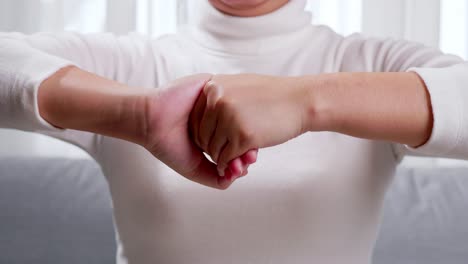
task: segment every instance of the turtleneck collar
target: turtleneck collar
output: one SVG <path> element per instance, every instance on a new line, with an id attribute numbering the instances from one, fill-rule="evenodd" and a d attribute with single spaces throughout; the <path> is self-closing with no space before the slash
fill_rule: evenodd
<path id="1" fill-rule="evenodd" d="M 194 37 L 196 41 L 205 46 L 216 49 L 220 48 L 239 53 L 247 53 L 254 52 L 259 49 L 260 42 L 269 40 L 270 44 L 273 39 L 292 32 L 298 31 L 311 24 L 311 14 L 304 9 L 308 0 L 291 0 L 276 11 L 261 16 L 251 17 L 238 17 L 225 14 L 215 8 L 206 0 L 197 0 L 195 5 L 192 9 L 193 15 L 191 21 L 190 34 Z"/>

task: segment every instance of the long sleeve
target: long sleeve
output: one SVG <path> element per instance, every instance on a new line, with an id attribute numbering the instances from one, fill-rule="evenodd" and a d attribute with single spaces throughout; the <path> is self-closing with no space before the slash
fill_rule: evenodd
<path id="1" fill-rule="evenodd" d="M 464 159 L 468 160 L 468 64 L 464 63 L 440 69 L 428 68 L 415 68 L 409 69 L 420 75 L 424 81 L 428 89 L 430 95 L 434 121 L 432 133 L 428 142 L 424 145 L 418 148 L 413 148 L 405 147 L 410 152 L 427 155 L 442 157 Z"/>
<path id="2" fill-rule="evenodd" d="M 47 123 L 39 114 L 37 100 L 37 94 L 38 88 L 42 82 L 63 67 L 73 65 L 82 69 L 113 80 L 132 85 L 136 85 L 140 82 L 149 83 L 156 83 L 155 75 L 149 74 L 138 76 L 144 66 L 145 72 L 155 72 L 152 51 L 149 40 L 146 38 L 133 35 L 118 37 L 111 34 L 98 34 L 82 35 L 74 33 L 61 33 L 55 34 L 41 33 L 30 36 L 17 33 L 0 33 L 0 127 L 43 133 L 75 144 L 92 153 L 96 141 L 94 134 L 69 130 L 59 130 Z"/>
<path id="3" fill-rule="evenodd" d="M 423 146 L 416 148 L 395 144 L 393 147 L 399 159 L 405 154 L 463 159 L 468 159 L 468 103 L 468 64 L 458 57 L 445 54 L 436 49 L 427 47 L 420 44 L 403 41 L 371 39 L 365 39 L 357 34 L 348 38 L 344 38 L 338 46 L 338 59 L 339 71 L 395 72 L 413 71 L 417 73 L 426 84 L 430 97 L 434 120 L 432 132 L 429 141 Z"/>

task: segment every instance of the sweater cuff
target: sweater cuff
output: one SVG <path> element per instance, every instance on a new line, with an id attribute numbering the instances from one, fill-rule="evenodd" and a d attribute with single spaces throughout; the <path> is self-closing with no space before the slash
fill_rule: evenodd
<path id="1" fill-rule="evenodd" d="M 463 114 L 463 97 L 460 88 L 460 83 L 459 76 L 464 76 L 461 71 L 463 67 L 450 67 L 448 68 L 413 68 L 408 70 L 416 73 L 421 77 L 425 84 L 429 93 L 432 107 L 433 121 L 433 129 L 429 140 L 422 146 L 415 148 L 405 146 L 410 151 L 418 154 L 434 156 L 445 156 L 451 152 L 457 145 L 461 137 Z"/>
<path id="2" fill-rule="evenodd" d="M 73 63 L 58 57 L 48 55 L 44 55 L 49 58 L 43 58 L 40 60 L 31 60 L 23 67 L 22 72 L 28 73 L 28 76 L 26 76 L 24 85 L 26 89 L 23 90 L 22 100 L 24 109 L 27 111 L 26 116 L 32 120 L 27 120 L 36 126 L 36 128 L 40 130 L 54 130 L 59 131 L 64 130 L 54 126 L 48 122 L 40 115 L 38 101 L 38 91 L 41 84 L 50 77 L 62 68 L 73 65 Z"/>

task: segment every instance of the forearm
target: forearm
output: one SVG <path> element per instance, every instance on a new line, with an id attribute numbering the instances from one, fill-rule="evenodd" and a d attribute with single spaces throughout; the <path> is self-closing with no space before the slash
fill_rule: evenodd
<path id="1" fill-rule="evenodd" d="M 430 98 L 424 83 L 416 73 L 338 73 L 311 77 L 300 77 L 300 83 L 307 89 L 310 101 L 307 113 L 309 118 L 307 122 L 309 130 L 325 130 L 337 132 L 357 137 L 376 140 L 385 140 L 409 145 L 415 147 L 424 144 L 430 136 L 433 124 Z"/>
<path id="2" fill-rule="evenodd" d="M 86 131 L 118 138 L 138 143 L 145 137 L 144 108 L 144 96 L 147 91 L 140 89 L 131 89 L 124 85 L 98 76 L 74 67 L 69 67 L 61 70 L 43 82 L 39 88 L 38 97 L 39 110 L 42 117 L 56 127 Z"/>

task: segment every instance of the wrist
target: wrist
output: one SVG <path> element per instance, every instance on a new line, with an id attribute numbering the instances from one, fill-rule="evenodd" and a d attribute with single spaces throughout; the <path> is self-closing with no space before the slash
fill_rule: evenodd
<path id="1" fill-rule="evenodd" d="M 148 136 L 147 115 L 149 91 L 143 90 L 139 91 L 135 89 L 135 92 L 131 94 L 125 95 L 121 98 L 119 107 L 118 108 L 118 117 L 116 124 L 116 128 L 126 134 L 120 136 L 124 139 L 140 145 L 145 145 Z"/>
<path id="2" fill-rule="evenodd" d="M 38 90 L 37 99 L 39 113 L 42 118 L 50 124 L 58 128 L 65 128 L 62 123 L 64 118 L 62 109 L 60 109 L 61 105 L 56 102 L 60 102 L 60 97 L 63 90 L 61 86 L 61 80 L 71 72 L 75 67 L 66 67 L 59 70 L 41 83 Z"/>
<path id="3" fill-rule="evenodd" d="M 95 75 L 75 67 L 67 67 L 60 70 L 42 83 L 38 91 L 38 104 L 41 117 L 54 126 L 66 129 L 71 129 L 90 132 L 118 138 L 140 144 L 145 137 L 145 130 L 144 115 L 146 90 L 130 87 Z"/>
<path id="4" fill-rule="evenodd" d="M 296 77 L 296 84 L 301 91 L 301 102 L 297 105 L 300 105 L 302 109 L 302 114 L 303 132 L 318 131 L 334 131 L 338 130 L 339 124 L 339 119 L 335 110 L 336 108 L 335 98 L 338 85 L 337 78 L 337 74 L 323 74 L 325 75 L 306 76 Z"/>
<path id="5" fill-rule="evenodd" d="M 134 99 L 137 106 L 138 118 L 138 133 L 135 133 L 138 139 L 136 143 L 146 148 L 154 149 L 158 145 L 161 140 L 164 140 L 165 134 L 164 124 L 166 115 L 168 110 L 160 89 L 156 89 L 154 90 L 147 90 L 146 93 L 139 98 Z"/>

